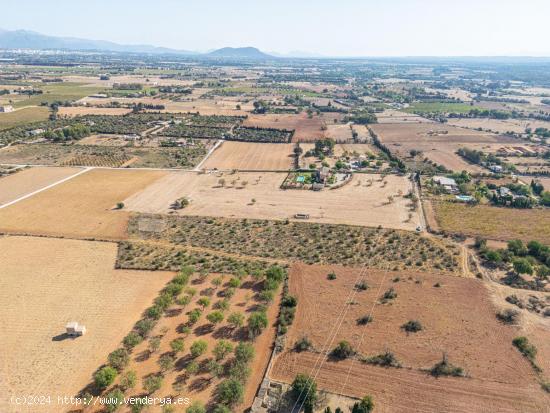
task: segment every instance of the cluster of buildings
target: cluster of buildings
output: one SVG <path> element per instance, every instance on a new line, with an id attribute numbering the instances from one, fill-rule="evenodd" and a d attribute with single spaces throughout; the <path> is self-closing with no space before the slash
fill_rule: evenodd
<path id="1" fill-rule="evenodd" d="M 6 105 L 4 106 L 0 106 L 0 113 L 6 113 L 13 112 L 14 110 L 14 108 L 10 105 Z"/>

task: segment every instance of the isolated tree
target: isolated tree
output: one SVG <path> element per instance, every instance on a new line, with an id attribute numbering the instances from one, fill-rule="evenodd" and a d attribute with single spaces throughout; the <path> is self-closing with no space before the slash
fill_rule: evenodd
<path id="1" fill-rule="evenodd" d="M 298 374 L 295 378 L 291 386 L 292 396 L 299 406 L 303 405 L 305 413 L 312 413 L 317 399 L 317 386 L 314 379 L 304 374 Z"/>

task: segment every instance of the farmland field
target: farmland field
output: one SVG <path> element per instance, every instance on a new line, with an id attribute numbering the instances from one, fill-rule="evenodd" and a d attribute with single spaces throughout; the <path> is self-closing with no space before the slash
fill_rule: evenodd
<path id="1" fill-rule="evenodd" d="M 437 223 L 440 230 L 472 236 L 479 236 L 497 240 L 521 239 L 525 241 L 529 241 L 534 239 L 544 243 L 550 243 L 550 217 L 546 209 L 517 209 L 482 205 L 474 206 L 448 202 L 436 202 L 432 203 Z"/>
<path id="2" fill-rule="evenodd" d="M 82 238 L 117 239 L 125 236 L 129 212 L 114 210 L 116 204 L 137 191 L 142 189 L 164 175 L 161 171 L 111 170 L 101 170 L 97 169 L 85 173 L 73 179 L 0 210 L 0 232 Z"/>
<path id="3" fill-rule="evenodd" d="M 457 412 L 488 411 L 511 412 L 542 412 L 550 397 L 541 390 L 531 366 L 510 344 L 516 333 L 515 327 L 499 324 L 495 316 L 495 311 L 487 292 L 479 280 L 433 275 L 429 273 L 365 271 L 349 268 L 295 264 L 290 270 L 290 293 L 297 298 L 298 304 L 295 320 L 288 332 L 284 351 L 277 356 L 270 374 L 271 378 L 289 383 L 297 373 L 315 374 L 314 366 L 326 358 L 324 353 L 334 348 L 339 341 L 347 340 L 358 354 L 355 358 L 339 361 L 329 356 L 316 379 L 320 388 L 357 397 L 369 394 L 373 396 L 380 411 L 405 412 L 418 411 L 433 412 L 444 411 Z M 441 360 L 443 352 L 451 363 L 464 369 L 466 377 L 432 377 L 427 370 Z M 381 367 L 357 359 L 378 355 L 386 351 L 391 351 L 402 367 Z M 423 329 L 415 333 L 407 333 L 400 327 L 409 320 L 419 320 Z M 353 298 L 349 294 L 361 273 L 369 286 L 366 291 L 357 291 Z M 306 336 L 311 344 L 311 349 L 299 352 L 293 350 L 294 343 Z M 380 296 L 391 287 L 398 294 L 390 302 L 381 303 Z M 358 325 L 357 319 L 370 314 L 373 319 L 365 325 Z M 337 319 L 347 305 L 348 309 L 340 324 Z M 336 279 L 328 280 L 326 275 L 331 272 L 336 273 Z"/>
<path id="4" fill-rule="evenodd" d="M 293 166 L 293 161 L 294 157 L 293 152 L 294 144 L 288 144 L 250 143 L 240 142 L 226 141 L 212 153 L 205 163 L 201 165 L 202 169 L 236 170 L 290 170 Z"/>
<path id="5" fill-rule="evenodd" d="M 0 130 L 8 129 L 16 126 L 23 125 L 28 123 L 33 122 L 43 121 L 48 119 L 49 111 L 48 107 L 28 107 L 6 113 L 0 113 Z"/>
<path id="6" fill-rule="evenodd" d="M 296 213 L 309 213 L 311 222 L 374 226 L 380 225 L 390 228 L 414 230 L 419 224 L 418 212 L 409 211 L 409 200 L 400 195 L 406 195 L 412 187 L 408 178 L 390 175 L 383 179 L 378 175 L 358 175 L 348 184 L 338 189 L 318 191 L 304 190 L 285 190 L 279 189 L 286 175 L 279 173 L 232 173 L 202 174 L 181 172 L 173 172 L 136 194 L 123 201 L 130 211 L 153 213 L 168 213 L 173 201 L 186 196 L 190 201 L 189 206 L 177 212 L 183 215 L 218 216 L 240 218 L 275 219 L 293 219 Z M 393 197 L 390 203 L 388 196 Z"/>
<path id="7" fill-rule="evenodd" d="M 321 129 L 325 121 L 322 117 L 314 116 L 309 119 L 305 113 L 298 114 L 300 115 L 282 114 L 250 115 L 245 121 L 243 125 L 249 127 L 274 128 L 289 130 L 295 130 L 293 137 L 293 142 L 307 142 L 324 137 L 326 132 Z"/>
<path id="8" fill-rule="evenodd" d="M 131 109 L 121 108 L 104 108 L 98 107 L 76 106 L 71 107 L 61 107 L 59 110 L 59 116 L 70 116 L 97 115 L 123 115 L 131 112 Z"/>
<path id="9" fill-rule="evenodd" d="M 103 363 L 109 353 L 117 347 L 130 326 L 139 319 L 142 312 L 153 300 L 170 277 L 172 273 L 123 270 L 114 270 L 117 248 L 116 244 L 71 240 L 25 237 L 0 237 L 0 303 L 2 307 L 2 329 L 10 334 L 0 334 L 0 344 L 3 348 L 0 365 L 0 411 L 8 413 L 58 412 L 64 410 L 57 405 L 57 396 L 73 396 L 90 380 L 96 368 Z M 39 410 L 9 404 L 9 397 L 30 393 L 51 396 L 54 402 L 50 407 L 41 406 Z M 76 321 L 86 326 L 87 334 L 75 340 L 64 338 L 65 324 L 70 321 Z"/>
<path id="10" fill-rule="evenodd" d="M 40 189 L 45 187 L 76 173 L 82 169 L 76 168 L 59 168 L 37 167 L 27 169 L 0 179 L 0 206 Z"/>

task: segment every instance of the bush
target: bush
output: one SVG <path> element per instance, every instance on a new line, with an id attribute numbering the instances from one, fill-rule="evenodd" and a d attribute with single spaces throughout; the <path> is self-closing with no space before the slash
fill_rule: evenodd
<path id="1" fill-rule="evenodd" d="M 267 314 L 263 311 L 259 311 L 251 314 L 248 320 L 248 333 L 250 338 L 253 339 L 260 335 L 265 328 L 267 327 L 268 323 Z"/>
<path id="2" fill-rule="evenodd" d="M 163 378 L 162 375 L 150 375 L 144 379 L 143 386 L 144 390 L 149 394 L 151 394 L 158 390 L 162 387 Z"/>
<path id="3" fill-rule="evenodd" d="M 139 335 L 141 335 L 144 339 L 148 335 L 155 325 L 155 321 L 148 319 L 143 319 L 139 321 L 136 324 L 135 328 Z"/>
<path id="4" fill-rule="evenodd" d="M 231 406 L 242 402 L 244 394 L 244 387 L 240 381 L 232 379 L 228 379 L 221 382 L 217 387 L 216 392 L 218 400 L 220 403 Z"/>
<path id="5" fill-rule="evenodd" d="M 112 367 L 106 366 L 97 371 L 94 376 L 94 384 L 100 389 L 104 389 L 113 383 L 117 375 L 117 371 Z"/>
<path id="6" fill-rule="evenodd" d="M 224 359 L 226 355 L 230 353 L 233 349 L 233 345 L 228 341 L 222 339 L 217 342 L 213 350 L 213 353 L 216 359 L 216 360 L 220 360 Z"/>
<path id="7" fill-rule="evenodd" d="M 355 353 L 350 343 L 349 342 L 344 340 L 340 342 L 332 352 L 332 355 L 337 358 L 342 360 L 350 357 L 354 355 Z"/>
<path id="8" fill-rule="evenodd" d="M 123 392 L 119 389 L 114 389 L 105 396 L 106 400 L 105 404 L 106 406 L 106 411 L 110 413 L 114 412 L 123 404 L 124 400 L 124 396 Z"/>
<path id="9" fill-rule="evenodd" d="M 188 319 L 189 324 L 193 325 L 194 324 L 199 320 L 202 314 L 202 311 L 199 309 L 194 309 L 188 313 L 189 321 Z"/>
<path id="10" fill-rule="evenodd" d="M 443 376 L 454 376 L 459 377 L 464 376 L 463 369 L 455 366 L 448 362 L 446 355 L 444 355 L 441 361 L 434 365 L 430 371 L 431 374 L 436 377 Z"/>
<path id="11" fill-rule="evenodd" d="M 129 361 L 129 355 L 128 351 L 124 348 L 120 348 L 109 354 L 108 359 L 110 366 L 114 368 L 119 372 L 123 370 L 128 365 Z"/>
<path id="12" fill-rule="evenodd" d="M 528 337 L 521 336 L 513 339 L 512 343 L 520 352 L 520 353 L 531 361 L 534 362 L 537 352 L 537 350 L 535 346 L 529 343 Z"/>
<path id="13" fill-rule="evenodd" d="M 365 325 L 373 321 L 373 317 L 369 315 L 364 315 L 366 316 L 361 317 L 358 319 L 357 320 L 357 324 L 360 325 Z"/>
<path id="14" fill-rule="evenodd" d="M 205 353 L 207 349 L 207 342 L 203 340 L 197 340 L 191 345 L 190 349 L 192 357 L 196 358 Z"/>
<path id="15" fill-rule="evenodd" d="M 232 413 L 231 409 L 225 405 L 219 404 L 213 409 L 212 413 Z"/>
<path id="16" fill-rule="evenodd" d="M 235 348 L 234 352 L 235 354 L 235 359 L 239 362 L 248 363 L 254 359 L 255 353 L 254 348 L 251 343 L 240 342 Z"/>
<path id="17" fill-rule="evenodd" d="M 385 292 L 382 297 L 382 301 L 386 301 L 394 299 L 397 297 L 397 293 L 394 289 L 393 287 L 392 287 Z"/>
<path id="18" fill-rule="evenodd" d="M 361 401 L 359 402 L 354 403 L 354 404 L 351 410 L 351 413 L 370 413 L 372 412 L 374 408 L 374 404 L 372 398 L 373 397 L 367 395 L 367 396 L 363 397 Z"/>
<path id="19" fill-rule="evenodd" d="M 518 319 L 519 315 L 519 311 L 512 309 L 506 309 L 496 314 L 497 318 L 502 322 L 508 324 L 515 324 Z"/>
<path id="20" fill-rule="evenodd" d="M 175 364 L 175 358 L 176 357 L 171 354 L 163 354 L 158 361 L 158 363 L 160 367 L 163 372 L 173 369 Z"/>
<path id="21" fill-rule="evenodd" d="M 137 376 L 135 371 L 127 371 L 122 377 L 120 381 L 120 384 L 123 390 L 133 389 L 135 387 L 137 380 Z"/>
<path id="22" fill-rule="evenodd" d="M 228 317 L 228 321 L 230 325 L 234 328 L 239 328 L 243 326 L 244 322 L 244 316 L 243 314 L 238 312 L 233 312 L 235 313 L 231 313 Z"/>
<path id="23" fill-rule="evenodd" d="M 401 365 L 393 353 L 389 351 L 385 351 L 384 353 L 374 356 L 367 358 L 364 360 L 366 363 L 386 367 L 395 367 L 399 368 Z"/>
<path id="24" fill-rule="evenodd" d="M 228 372 L 230 378 L 237 380 L 244 383 L 247 380 L 251 373 L 250 367 L 245 363 L 239 362 L 235 359 L 231 364 Z"/>
<path id="25" fill-rule="evenodd" d="M 294 348 L 297 352 L 305 351 L 311 348 L 312 344 L 310 340 L 305 336 L 303 337 L 295 343 Z"/>
<path id="26" fill-rule="evenodd" d="M 337 277 L 335 273 L 333 272 L 332 272 L 328 274 L 327 277 L 328 280 L 335 280 Z"/>
<path id="27" fill-rule="evenodd" d="M 143 338 L 136 332 L 130 332 L 123 340 L 123 344 L 127 349 L 131 349 L 143 341 Z"/>
<path id="28" fill-rule="evenodd" d="M 204 406 L 201 402 L 197 401 L 195 401 L 186 409 L 186 413 L 206 413 L 206 410 Z"/>
<path id="29" fill-rule="evenodd" d="M 407 332 L 416 332 L 420 331 L 424 328 L 423 327 L 419 321 L 415 320 L 411 320 L 401 326 L 401 328 L 405 330 Z"/>
<path id="30" fill-rule="evenodd" d="M 364 291 L 368 289 L 369 287 L 366 281 L 359 281 L 355 286 L 356 289 L 362 291 Z"/>
<path id="31" fill-rule="evenodd" d="M 173 352 L 177 354 L 178 353 L 183 351 L 184 349 L 184 341 L 182 338 L 178 338 L 176 339 L 175 339 L 170 342 L 170 346 Z"/>
<path id="32" fill-rule="evenodd" d="M 210 313 L 209 313 L 206 318 L 211 323 L 215 325 L 223 321 L 224 317 L 223 313 L 220 311 L 214 311 Z"/>
<path id="33" fill-rule="evenodd" d="M 294 399 L 298 405 L 303 405 L 305 413 L 312 413 L 316 403 L 317 399 L 317 386 L 314 379 L 304 374 L 298 374 L 295 378 L 291 386 L 291 392 Z"/>

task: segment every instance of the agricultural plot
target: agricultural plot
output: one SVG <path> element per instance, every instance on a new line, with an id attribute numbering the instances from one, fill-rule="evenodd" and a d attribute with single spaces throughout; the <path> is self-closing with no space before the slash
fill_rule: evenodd
<path id="1" fill-rule="evenodd" d="M 289 130 L 271 128 L 245 127 L 237 127 L 225 137 L 230 140 L 249 142 L 276 143 L 288 143 L 292 139 L 293 131 Z"/>
<path id="2" fill-rule="evenodd" d="M 0 163 L 13 164 L 44 165 L 97 166 L 111 167 L 128 166 L 135 168 L 145 167 L 154 168 L 193 168 L 203 159 L 211 145 L 211 141 L 197 141 L 185 147 L 177 147 L 155 148 L 106 145 L 75 144 L 64 145 L 60 144 L 27 144 L 8 147 L 0 149 Z"/>
<path id="3" fill-rule="evenodd" d="M 325 136 L 325 131 L 322 129 L 326 122 L 324 118 L 316 115 L 309 118 L 306 113 L 301 113 L 296 115 L 282 114 L 251 115 L 244 121 L 243 125 L 248 127 L 275 128 L 289 130 L 294 130 L 293 141 L 298 142 L 312 142 Z M 326 114 L 328 120 L 332 121 L 328 114 Z"/>
<path id="4" fill-rule="evenodd" d="M 382 124 L 391 123 L 431 123 L 431 121 L 418 115 L 401 111 L 391 109 L 387 109 L 380 113 L 376 113 L 378 123 Z"/>
<path id="5" fill-rule="evenodd" d="M 513 138 L 438 124 L 379 124 L 370 126 L 384 145 L 392 152 L 403 158 L 409 157 L 410 150 L 422 151 L 422 157 L 426 157 L 432 161 L 450 170 L 457 171 L 465 170 L 474 173 L 478 173 L 483 171 L 481 167 L 469 163 L 455 153 L 460 147 L 467 147 L 473 149 L 485 150 L 498 147 L 502 145 L 510 145 L 518 142 Z"/>
<path id="6" fill-rule="evenodd" d="M 153 264 L 160 268 L 173 268 L 161 266 L 176 262 L 185 252 L 169 247 L 191 248 L 228 254 L 228 258 L 254 257 L 265 260 L 280 260 L 284 262 L 300 261 L 308 263 L 326 263 L 348 265 L 366 265 L 378 268 L 430 270 L 460 274 L 459 260 L 460 252 L 459 248 L 445 241 L 424 237 L 417 233 L 377 228 L 297 222 L 184 216 L 180 217 L 142 214 L 132 216 L 128 227 L 131 240 L 153 240 L 153 246 L 140 249 L 131 248 L 122 256 L 125 268 L 151 268 Z M 149 265 L 137 267 L 132 263 L 148 261 Z M 154 248 L 158 240 L 165 242 Z"/>
<path id="7" fill-rule="evenodd" d="M 117 239 L 125 237 L 129 213 L 115 210 L 116 204 L 136 192 L 144 188 L 165 174 L 160 171 L 106 170 L 97 170 L 87 172 L 61 184 L 0 210 L 0 232 L 80 238 Z"/>
<path id="8" fill-rule="evenodd" d="M 30 96 L 15 103 L 15 107 L 38 106 L 45 102 L 49 104 L 58 101 L 75 101 L 87 96 L 103 91 L 104 88 L 100 86 L 88 86 L 79 83 L 63 82 L 61 83 L 56 83 L 40 85 L 39 89 L 43 90 L 43 93 Z"/>
<path id="9" fill-rule="evenodd" d="M 79 172 L 82 169 L 76 168 L 59 168 L 37 167 L 23 170 L 8 176 L 0 178 L 0 206 L 18 199 L 57 182 Z"/>
<path id="10" fill-rule="evenodd" d="M 131 109 L 125 108 L 94 107 L 84 106 L 73 106 L 71 107 L 60 107 L 58 114 L 60 116 L 66 116 L 71 117 L 89 115 L 99 115 L 118 116 L 125 115 L 131 112 Z"/>
<path id="11" fill-rule="evenodd" d="M 205 163 L 201 164 L 202 169 L 235 170 L 269 170 L 273 171 L 288 170 L 293 168 L 294 156 L 293 152 L 294 144 L 283 144 L 253 143 L 225 141 L 210 156 Z"/>
<path id="12" fill-rule="evenodd" d="M 546 209 L 521 209 L 489 206 L 487 205 L 469 206 L 457 203 L 433 201 L 432 204 L 438 229 L 443 231 L 471 236 L 478 236 L 498 240 L 522 239 L 527 242 L 534 239 L 547 244 L 550 243 L 550 216 Z"/>
<path id="13" fill-rule="evenodd" d="M 0 130 L 4 130 L 34 122 L 44 121 L 48 119 L 49 113 L 49 109 L 46 107 L 27 107 L 10 112 L 6 113 L 0 113 Z"/>
<path id="14" fill-rule="evenodd" d="M 186 124 L 181 123 L 179 124 L 171 125 L 158 133 L 159 136 L 192 138 L 207 139 L 222 139 L 229 131 L 229 129 L 224 127 L 191 126 Z"/>
<path id="15" fill-rule="evenodd" d="M 36 412 L 36 406 L 17 406 L 9 402 L 10 397 L 26 394 L 50 395 L 53 401 L 52 406 L 40 406 L 39 412 L 56 413 L 64 409 L 57 404 L 57 396 L 74 396 L 89 381 L 96 368 L 103 363 L 109 353 L 117 347 L 129 327 L 140 318 L 142 311 L 151 304 L 158 292 L 171 277 L 172 273 L 123 270 L 114 270 L 117 248 L 116 244 L 71 240 L 25 237 L 0 237 L 0 304 L 2 308 L 2 328 L 8 333 L 0 335 L 0 344 L 3 348 L 0 365 L 0 410 L 7 413 Z M 68 321 L 77 321 L 87 327 L 87 334 L 76 339 L 70 339 L 64 336 L 65 326 Z"/>
<path id="16" fill-rule="evenodd" d="M 290 294 L 297 298 L 298 304 L 295 319 L 287 334 L 284 351 L 277 356 L 269 377 L 289 384 L 298 373 L 314 375 L 319 371 L 316 381 L 321 389 L 356 397 L 371 395 L 380 411 L 405 412 L 416 411 L 435 412 L 443 410 L 455 412 L 490 411 L 515 412 L 543 412 L 550 396 L 543 391 L 530 364 L 511 344 L 520 329 L 499 322 L 488 294 L 479 280 L 412 272 L 383 272 L 370 269 L 295 265 L 290 270 Z M 462 377 L 431 376 L 430 369 L 440 361 L 444 353 L 451 364 L 462 369 Z M 355 354 L 343 359 L 326 355 L 342 340 L 348 341 Z M 297 352 L 293 346 L 305 337 L 309 343 L 309 348 Z M 414 319 L 421 330 L 407 332 L 402 326 Z M 365 280 L 366 290 L 355 289 L 355 294 L 350 298 L 351 291 L 359 280 Z M 381 359 L 375 356 L 388 353 L 392 356 Z M 367 322 L 360 321 L 367 316 L 372 317 Z M 329 279 L 328 273 L 334 273 L 334 279 Z"/>
<path id="17" fill-rule="evenodd" d="M 338 189 L 318 191 L 296 190 L 284 190 L 280 187 L 286 175 L 278 173 L 231 173 L 205 174 L 173 172 L 139 193 L 123 201 L 128 209 L 136 212 L 159 213 L 167 213 L 175 200 L 185 197 L 190 200 L 190 205 L 177 212 L 184 215 L 216 216 L 242 218 L 271 219 L 294 219 L 294 214 L 308 214 L 312 222 L 369 226 L 381 225 L 387 228 L 414 230 L 419 224 L 418 211 L 411 211 L 410 200 L 404 197 L 412 188 L 409 180 L 405 177 L 391 175 L 383 178 L 379 175 L 357 175 L 346 185 Z"/>

